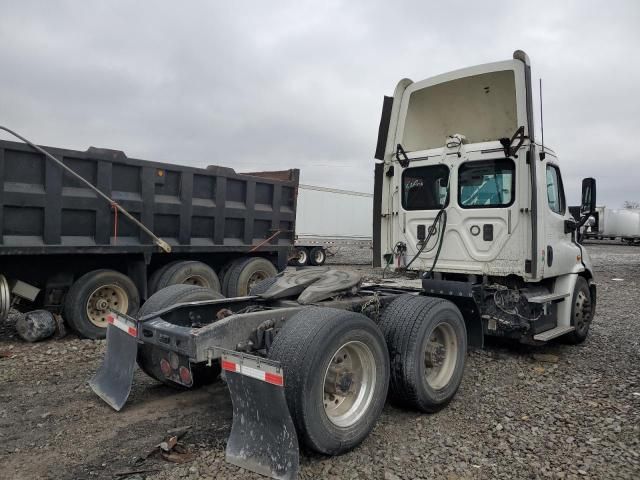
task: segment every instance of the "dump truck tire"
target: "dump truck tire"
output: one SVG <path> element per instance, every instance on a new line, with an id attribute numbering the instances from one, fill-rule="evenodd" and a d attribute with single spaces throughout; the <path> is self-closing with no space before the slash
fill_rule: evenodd
<path id="1" fill-rule="evenodd" d="M 383 335 L 378 326 L 362 314 L 329 308 L 311 307 L 300 312 L 287 321 L 275 338 L 269 353 L 270 358 L 282 363 L 284 374 L 284 385 L 287 402 L 300 441 L 313 451 L 329 455 L 337 455 L 345 452 L 360 444 L 369 434 L 378 420 L 385 403 L 389 380 L 389 359 Z"/>
<path id="2" fill-rule="evenodd" d="M 310 250 L 309 255 L 309 263 L 314 266 L 321 266 L 325 263 L 326 259 L 326 250 L 322 247 L 315 247 Z"/>
<path id="3" fill-rule="evenodd" d="M 212 268 L 202 262 L 196 261 L 178 261 L 167 266 L 159 277 L 153 293 L 171 285 L 182 284 L 192 285 L 207 288 L 219 292 L 221 291 L 221 285 L 218 276 Z"/>
<path id="4" fill-rule="evenodd" d="M 107 317 L 111 308 L 129 315 L 135 314 L 139 308 L 140 300 L 139 293 L 133 281 L 123 274 L 113 270 L 101 269 L 89 272 L 77 279 L 67 293 L 64 304 L 64 317 L 70 327 L 82 337 L 92 339 L 100 339 L 105 338 L 107 329 Z"/>
<path id="5" fill-rule="evenodd" d="M 247 296 L 253 287 L 263 280 L 274 276 L 278 273 L 276 267 L 267 259 L 260 257 L 250 257 L 239 262 L 235 262 L 231 267 L 228 273 L 228 278 L 227 293 L 229 298 Z"/>
<path id="6" fill-rule="evenodd" d="M 154 271 L 149 278 L 147 284 L 147 299 L 152 295 L 158 290 L 157 286 L 160 278 L 164 272 L 173 265 L 179 262 L 178 260 L 174 260 L 159 268 Z"/>
<path id="7" fill-rule="evenodd" d="M 219 272 L 219 276 L 222 280 L 221 285 L 222 283 L 222 288 L 221 292 L 225 297 L 229 298 L 230 296 L 228 292 L 228 288 L 231 270 L 233 266 L 241 262 L 245 261 L 250 257 L 241 257 L 228 262 L 221 268 Z"/>
<path id="8" fill-rule="evenodd" d="M 278 276 L 273 276 L 275 277 L 270 277 L 263 280 L 255 284 L 251 289 L 248 295 L 259 295 L 265 292 L 278 280 Z"/>
<path id="9" fill-rule="evenodd" d="M 591 322 L 595 313 L 595 303 L 592 298 L 588 282 L 584 277 L 578 276 L 577 278 L 572 297 L 571 323 L 575 328 L 575 330 L 563 336 L 562 339 L 565 343 L 572 344 L 579 344 L 585 341 L 588 335 Z"/>
<path id="10" fill-rule="evenodd" d="M 381 317 L 380 326 L 385 336 L 391 364 L 390 397 L 395 403 L 425 412 L 435 412 L 446 406 L 455 395 L 463 377 L 467 343 L 466 327 L 461 313 L 453 303 L 447 300 L 416 295 L 404 295 L 397 298 L 386 307 Z"/>
<path id="11" fill-rule="evenodd" d="M 141 318 L 179 303 L 195 301 L 212 300 L 224 298 L 220 293 L 207 288 L 191 285 L 179 284 L 169 286 L 157 292 L 148 299 L 138 312 L 137 318 Z M 142 371 L 151 377 L 173 388 L 182 389 L 187 388 L 168 379 L 162 374 L 159 364 L 155 358 L 157 350 L 163 350 L 158 347 L 146 344 L 138 346 L 137 362 Z M 193 383 L 192 389 L 211 383 L 217 379 L 220 373 L 220 366 L 218 361 L 213 361 L 211 368 L 205 364 L 191 364 Z"/>

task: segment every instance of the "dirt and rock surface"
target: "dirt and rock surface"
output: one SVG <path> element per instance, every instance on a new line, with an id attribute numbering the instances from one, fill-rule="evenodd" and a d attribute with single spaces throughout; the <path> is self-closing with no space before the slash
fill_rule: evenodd
<path id="1" fill-rule="evenodd" d="M 387 406 L 371 436 L 358 449 L 335 459 L 307 453 L 302 454 L 300 478 L 354 479 L 359 478 L 393 480 L 401 479 L 580 478 L 640 478 L 640 248 L 618 245 L 590 245 L 598 277 L 598 311 L 589 339 L 579 347 L 555 343 L 535 349 L 515 345 L 491 344 L 485 350 L 470 352 L 462 385 L 452 404 L 438 414 L 424 415 Z M 224 449 L 231 422 L 231 402 L 225 386 L 219 383 L 198 391 L 176 392 L 137 372 L 128 405 L 117 414 L 92 394 L 86 383 L 99 364 L 106 344 L 101 341 L 80 340 L 72 335 L 36 344 L 23 343 L 15 334 L 13 318 L 0 326 L 0 478 L 15 479 L 53 478 L 64 479 L 127 478 L 137 480 L 262 478 L 224 462 Z M 136 461 L 148 454 L 173 428 L 192 426 L 182 440 L 192 458 L 187 464 L 175 464 L 154 456 L 143 462 Z M 351 255 L 341 252 L 330 260 L 340 262 L 366 259 L 366 251 Z M 127 476 L 117 474 L 135 470 L 147 470 Z M 363 266 L 357 267 L 362 273 L 375 273 Z"/>

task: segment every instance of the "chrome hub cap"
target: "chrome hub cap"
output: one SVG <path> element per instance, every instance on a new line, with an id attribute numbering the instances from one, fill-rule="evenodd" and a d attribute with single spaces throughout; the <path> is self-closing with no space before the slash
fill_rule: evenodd
<path id="1" fill-rule="evenodd" d="M 326 415 L 332 423 L 340 427 L 348 427 L 356 423 L 366 412 L 372 402 L 374 389 L 376 381 L 376 367 L 373 353 L 363 342 L 353 341 L 345 344 L 336 351 L 326 369 L 324 378 L 323 403 Z"/>
<path id="2" fill-rule="evenodd" d="M 457 359 L 457 340 L 456 335 L 452 327 L 448 324 L 444 323 L 440 323 L 434 329 L 426 345 L 424 354 L 425 380 L 429 386 L 435 390 L 442 389 L 448 384 L 452 377 L 455 370 Z"/>
<path id="3" fill-rule="evenodd" d="M 576 297 L 576 300 L 574 314 L 574 326 L 577 332 L 583 333 L 589 326 L 591 319 L 591 303 L 589 298 L 583 291 L 579 291 Z"/>

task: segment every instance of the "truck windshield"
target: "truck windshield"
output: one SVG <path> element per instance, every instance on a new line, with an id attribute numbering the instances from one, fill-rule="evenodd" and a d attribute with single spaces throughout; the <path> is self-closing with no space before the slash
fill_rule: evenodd
<path id="1" fill-rule="evenodd" d="M 443 165 L 433 165 L 431 166 L 417 167 L 405 169 L 402 175 L 402 205 L 405 210 L 432 210 L 439 209 L 448 204 L 448 184 L 449 170 L 447 166 Z"/>
<path id="2" fill-rule="evenodd" d="M 458 184 L 459 205 L 464 208 L 484 208 L 509 206 L 513 203 L 515 186 L 514 163 L 508 159 L 464 163 L 459 167 Z"/>

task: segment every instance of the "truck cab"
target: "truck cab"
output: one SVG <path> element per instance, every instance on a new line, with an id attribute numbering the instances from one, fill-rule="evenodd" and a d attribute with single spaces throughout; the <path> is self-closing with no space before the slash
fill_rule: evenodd
<path id="1" fill-rule="evenodd" d="M 516 51 L 512 59 L 463 69 L 416 82 L 406 79 L 399 81 L 392 98 L 385 98 L 376 155 L 381 162 L 376 167 L 374 226 L 374 253 L 378 266 L 420 271 L 427 293 L 456 297 L 465 296 L 470 283 L 484 333 L 504 334 L 498 327 L 504 318 L 495 318 L 482 305 L 492 287 L 491 302 L 501 317 L 512 313 L 507 330 L 523 323 L 524 316 L 528 325 L 509 334 L 533 342 L 573 332 L 571 301 L 578 277 L 583 278 L 591 292 L 591 317 L 595 299 L 593 272 L 587 252 L 576 240 L 577 223 L 567 207 L 559 159 L 555 152 L 534 138 L 530 59 L 523 51 Z M 584 183 L 585 211 L 595 204 L 595 181 L 587 178 Z M 517 303 L 522 309 L 532 307 L 530 316 L 518 313 Z M 509 297 L 508 307 L 495 298 L 495 291 L 500 299 Z"/>

